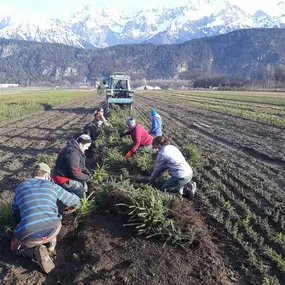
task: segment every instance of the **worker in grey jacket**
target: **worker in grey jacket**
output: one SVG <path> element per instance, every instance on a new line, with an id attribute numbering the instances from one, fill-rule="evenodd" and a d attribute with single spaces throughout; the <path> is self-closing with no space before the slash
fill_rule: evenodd
<path id="1" fill-rule="evenodd" d="M 150 182 L 153 182 L 158 175 L 165 170 L 167 170 L 171 176 L 162 186 L 162 190 L 169 192 L 178 192 L 182 196 L 190 197 L 191 193 L 193 197 L 196 191 L 196 182 L 191 182 L 193 175 L 193 170 L 187 162 L 182 154 L 179 149 L 172 145 L 162 136 L 158 136 L 153 139 L 153 148 L 159 150 L 157 158 L 156 166 L 149 179 Z M 190 182 L 191 184 L 190 192 L 184 190 L 184 186 Z"/>

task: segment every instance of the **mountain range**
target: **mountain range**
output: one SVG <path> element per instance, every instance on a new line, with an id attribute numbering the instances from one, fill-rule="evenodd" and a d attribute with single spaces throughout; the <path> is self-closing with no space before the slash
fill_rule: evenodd
<path id="1" fill-rule="evenodd" d="M 0 39 L 0 83 L 16 83 L 31 86 L 39 85 L 43 86 L 87 84 L 92 85 L 103 75 L 108 75 L 115 71 L 122 71 L 130 75 L 132 79 L 175 79 L 179 78 L 193 80 L 210 76 L 220 75 L 228 77 L 236 77 L 260 80 L 274 78 L 278 69 L 278 75 L 285 83 L 285 29 L 272 28 L 274 29 L 244 29 L 222 35 L 197 39 L 178 44 L 168 45 L 141 44 L 137 45 L 118 45 L 106 48 L 85 49 L 59 44 L 42 43 L 23 41 Z"/>
<path id="2" fill-rule="evenodd" d="M 165 8 L 161 7 L 141 10 L 137 12 L 131 12 L 114 7 L 103 8 L 99 8 L 93 5 L 87 5 L 81 10 L 72 14 L 69 18 L 63 19 L 44 18 L 35 16 L 31 17 L 26 15 L 12 14 L 0 19 L 0 38 L 53 43 L 60 43 L 76 47 L 85 48 L 102 48 L 122 44 L 138 44 L 142 43 L 163 44 L 175 44 L 194 39 L 224 34 L 240 29 L 261 28 L 285 28 L 285 7 L 284 0 L 271 0 L 271 11 L 266 11 L 258 10 L 253 15 L 244 10 L 229 0 L 190 0 L 183 6 L 172 8 Z"/>

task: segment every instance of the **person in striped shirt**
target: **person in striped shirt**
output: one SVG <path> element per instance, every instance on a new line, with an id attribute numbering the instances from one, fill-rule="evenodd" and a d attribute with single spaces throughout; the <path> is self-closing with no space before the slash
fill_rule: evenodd
<path id="1" fill-rule="evenodd" d="M 53 183 L 50 175 L 51 171 L 49 166 L 44 163 L 40 163 L 35 166 L 33 173 L 33 178 L 28 179 L 20 184 L 16 189 L 14 199 L 12 205 L 12 214 L 18 223 L 14 231 L 14 236 L 12 240 L 11 247 L 16 253 L 31 258 L 37 262 L 45 273 L 49 273 L 55 266 L 48 253 L 54 250 L 56 243 L 56 238 L 61 228 L 61 216 L 58 208 L 59 202 L 72 209 L 78 208 L 80 201 L 76 195 L 65 190 L 58 185 Z"/>

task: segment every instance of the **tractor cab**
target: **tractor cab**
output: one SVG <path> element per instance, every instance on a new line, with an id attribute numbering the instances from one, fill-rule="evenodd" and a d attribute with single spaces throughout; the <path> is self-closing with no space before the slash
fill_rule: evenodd
<path id="1" fill-rule="evenodd" d="M 120 73 L 118 72 L 111 75 L 110 76 L 106 81 L 106 85 L 104 84 L 103 83 L 103 88 L 106 92 L 107 108 L 111 108 L 113 104 L 125 106 L 128 106 L 132 111 L 133 98 L 134 92 L 131 88 L 130 80 L 130 76 L 129 76 L 124 73 Z"/>

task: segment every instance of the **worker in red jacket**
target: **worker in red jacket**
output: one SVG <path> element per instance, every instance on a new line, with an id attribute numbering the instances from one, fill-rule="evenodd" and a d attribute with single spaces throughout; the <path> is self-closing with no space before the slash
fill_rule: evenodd
<path id="1" fill-rule="evenodd" d="M 134 144 L 133 145 L 129 152 L 125 155 L 125 158 L 128 159 L 140 148 L 148 149 L 152 149 L 152 144 L 153 138 L 143 126 L 139 124 L 136 124 L 135 120 L 133 117 L 129 117 L 126 122 L 128 129 L 128 131 L 121 134 L 120 136 L 121 138 L 130 134 Z"/>

